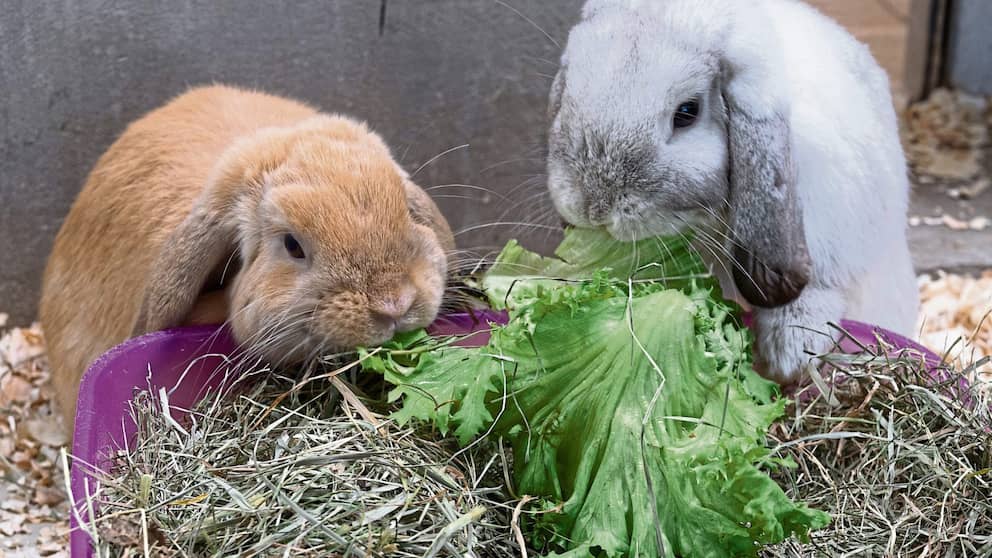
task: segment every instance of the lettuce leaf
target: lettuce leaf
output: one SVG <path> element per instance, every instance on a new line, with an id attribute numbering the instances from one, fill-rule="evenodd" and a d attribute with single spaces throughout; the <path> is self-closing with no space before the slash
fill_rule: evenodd
<path id="1" fill-rule="evenodd" d="M 532 544 L 557 556 L 671 556 L 694 557 L 755 556 L 761 544 L 776 543 L 827 525 L 829 516 L 791 501 L 765 471 L 790 463 L 774 458 L 765 444 L 768 427 L 785 412 L 775 384 L 762 379 L 751 369 L 749 332 L 737 325 L 735 308 L 720 300 L 712 279 L 693 278 L 704 270 L 683 239 L 647 243 L 636 257 L 630 246 L 608 241 L 597 231 L 571 231 L 554 259 L 540 258 L 511 242 L 481 284 L 496 304 L 506 304 L 511 318 L 506 326 L 494 326 L 488 346 L 466 349 L 419 333 L 397 340 L 393 350 L 372 355 L 366 362 L 394 385 L 389 398 L 402 404 L 394 416 L 399 422 L 428 421 L 444 433 L 453 432 L 463 445 L 484 433 L 506 437 L 513 445 L 516 492 L 541 497 L 546 511 L 528 526 Z M 678 288 L 661 276 L 679 275 Z M 511 279 L 523 263 L 530 271 Z M 665 262 L 645 268 L 639 261 Z"/>
<path id="2" fill-rule="evenodd" d="M 598 273 L 605 272 L 609 278 L 624 281 L 657 281 L 674 288 L 683 287 L 689 279 L 700 279 L 707 276 L 705 269 L 685 238 L 650 238 L 631 243 L 621 243 L 614 240 L 602 229 L 573 229 L 568 231 L 552 258 L 544 257 L 525 249 L 513 239 L 505 246 L 494 265 L 487 271 L 480 287 L 488 294 L 492 308 L 501 309 L 527 302 L 539 292 L 546 294 L 548 289 L 554 291 L 565 281 L 588 281 Z"/>

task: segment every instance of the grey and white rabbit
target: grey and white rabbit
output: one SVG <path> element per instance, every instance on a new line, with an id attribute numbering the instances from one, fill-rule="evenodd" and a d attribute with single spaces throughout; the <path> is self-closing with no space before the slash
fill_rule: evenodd
<path id="1" fill-rule="evenodd" d="M 783 384 L 797 380 L 810 356 L 830 347 L 827 322 L 848 318 L 872 323 L 911 336 L 920 302 L 905 231 L 909 184 L 888 79 L 867 48 L 834 21 L 801 2 L 790 0 L 593 0 L 584 5 L 581 22 L 571 30 L 550 97 L 549 188 L 556 209 L 575 226 L 605 226 L 618 240 L 693 231 L 730 295 L 752 307 L 759 371 Z"/>

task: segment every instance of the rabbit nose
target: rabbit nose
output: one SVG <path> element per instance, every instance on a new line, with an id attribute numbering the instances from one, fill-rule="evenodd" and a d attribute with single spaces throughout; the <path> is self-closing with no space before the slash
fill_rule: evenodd
<path id="1" fill-rule="evenodd" d="M 372 306 L 371 311 L 376 321 L 385 326 L 395 328 L 398 322 L 408 314 L 414 302 L 415 294 L 414 289 L 406 289 L 398 295 L 388 296 L 382 300 L 378 301 Z"/>

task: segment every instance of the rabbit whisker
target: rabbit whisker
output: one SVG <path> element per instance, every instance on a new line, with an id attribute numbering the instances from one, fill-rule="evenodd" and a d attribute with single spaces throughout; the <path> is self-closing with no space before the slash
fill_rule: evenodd
<path id="1" fill-rule="evenodd" d="M 515 8 L 502 0 L 493 0 L 498 4 L 503 6 L 512 11 L 542 33 L 552 44 L 560 50 L 561 46 L 550 34 L 532 20 Z"/>
<path id="2" fill-rule="evenodd" d="M 435 162 L 442 157 L 453 152 L 469 147 L 470 144 L 463 144 L 448 149 L 436 155 L 424 163 L 413 172 L 410 176 L 411 180 L 414 177 L 426 167 L 430 165 Z"/>
<path id="3" fill-rule="evenodd" d="M 481 224 L 470 226 L 460 230 L 453 235 L 458 236 L 471 232 L 488 228 L 508 226 L 515 227 L 539 229 L 550 229 L 556 231 L 561 230 L 557 227 L 553 227 L 548 225 L 544 225 L 519 221 L 501 221 L 491 223 Z"/>

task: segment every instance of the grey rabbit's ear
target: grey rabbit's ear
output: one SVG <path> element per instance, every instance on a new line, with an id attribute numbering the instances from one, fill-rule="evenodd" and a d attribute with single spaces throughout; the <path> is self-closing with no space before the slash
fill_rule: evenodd
<path id="1" fill-rule="evenodd" d="M 202 289 L 213 271 L 225 263 L 235 249 L 235 230 L 220 213 L 199 204 L 174 231 L 168 236 L 155 260 L 146 285 L 139 315 L 133 327 L 132 336 L 180 325 L 193 309 Z"/>
<path id="2" fill-rule="evenodd" d="M 735 261 L 733 273 L 735 285 L 746 300 L 755 306 L 769 308 L 787 304 L 797 299 L 810 280 L 812 271 L 797 186 L 797 179 L 791 151 L 791 133 L 785 108 L 773 106 L 773 95 L 750 83 L 735 82 L 734 76 L 723 81 L 722 92 L 727 113 L 729 161 L 729 221 Z"/>

